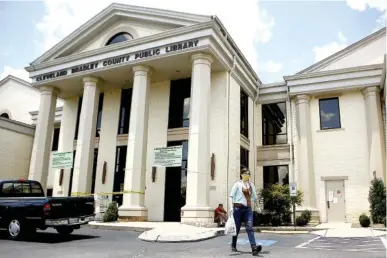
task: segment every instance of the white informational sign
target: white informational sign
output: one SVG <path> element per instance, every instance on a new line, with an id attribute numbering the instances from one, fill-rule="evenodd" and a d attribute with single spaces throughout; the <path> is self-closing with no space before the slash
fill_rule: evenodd
<path id="1" fill-rule="evenodd" d="M 329 202 L 332 202 L 333 200 L 334 195 L 333 191 L 329 191 Z"/>
<path id="2" fill-rule="evenodd" d="M 295 182 L 291 182 L 290 185 L 290 196 L 294 197 L 297 196 L 297 183 Z"/>
<path id="3" fill-rule="evenodd" d="M 61 169 L 72 168 L 73 166 L 73 153 L 72 151 L 70 152 L 57 152 L 52 154 L 52 168 Z"/>
<path id="4" fill-rule="evenodd" d="M 156 167 L 181 167 L 182 161 L 182 146 L 180 145 L 181 146 L 162 147 L 154 148 L 154 157 L 153 166 Z"/>

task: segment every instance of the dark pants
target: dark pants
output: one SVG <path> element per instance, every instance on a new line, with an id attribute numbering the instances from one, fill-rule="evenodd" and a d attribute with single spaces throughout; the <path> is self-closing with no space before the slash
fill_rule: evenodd
<path id="1" fill-rule="evenodd" d="M 232 237 L 232 244 L 236 244 L 239 233 L 240 232 L 241 224 L 243 221 L 245 223 L 246 229 L 251 246 L 256 246 L 255 238 L 253 228 L 253 213 L 251 207 L 241 206 L 243 207 L 234 207 L 233 212 L 233 216 L 235 221 L 236 227 L 237 235 Z"/>

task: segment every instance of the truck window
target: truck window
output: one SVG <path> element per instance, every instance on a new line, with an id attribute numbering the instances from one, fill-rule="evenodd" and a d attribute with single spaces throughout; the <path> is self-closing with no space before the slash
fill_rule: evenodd
<path id="1" fill-rule="evenodd" d="M 44 197 L 44 193 L 39 183 L 33 182 L 4 182 L 1 188 L 0 195 L 0 196 L 11 197 Z"/>

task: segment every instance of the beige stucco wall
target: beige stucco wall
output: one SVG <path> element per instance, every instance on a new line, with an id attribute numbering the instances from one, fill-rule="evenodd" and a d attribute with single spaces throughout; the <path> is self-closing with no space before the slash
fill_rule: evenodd
<path id="1" fill-rule="evenodd" d="M 34 130 L 31 126 L 7 119 L 0 118 L 0 179 L 28 179 L 29 168 L 32 149 Z"/>

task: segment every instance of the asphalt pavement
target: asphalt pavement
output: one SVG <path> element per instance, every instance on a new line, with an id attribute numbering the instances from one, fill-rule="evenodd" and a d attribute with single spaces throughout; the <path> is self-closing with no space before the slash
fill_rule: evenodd
<path id="1" fill-rule="evenodd" d="M 50 230 L 39 232 L 31 239 L 23 241 L 10 241 L 3 237 L 0 238 L 0 258 L 26 257 L 31 258 L 51 257 L 74 258 L 79 257 L 106 258 L 121 258 L 163 257 L 167 258 L 174 257 L 252 257 L 246 233 L 240 235 L 237 247 L 241 252 L 235 253 L 230 253 L 230 236 L 223 236 L 204 241 L 191 243 L 158 243 L 144 242 L 136 238 L 141 233 L 133 232 L 82 228 L 67 238 L 60 237 L 55 231 Z M 259 257 L 323 257 L 358 258 L 386 257 L 386 250 L 380 238 L 330 239 L 309 234 L 289 235 L 282 235 L 257 233 L 256 238 L 264 247 Z"/>

